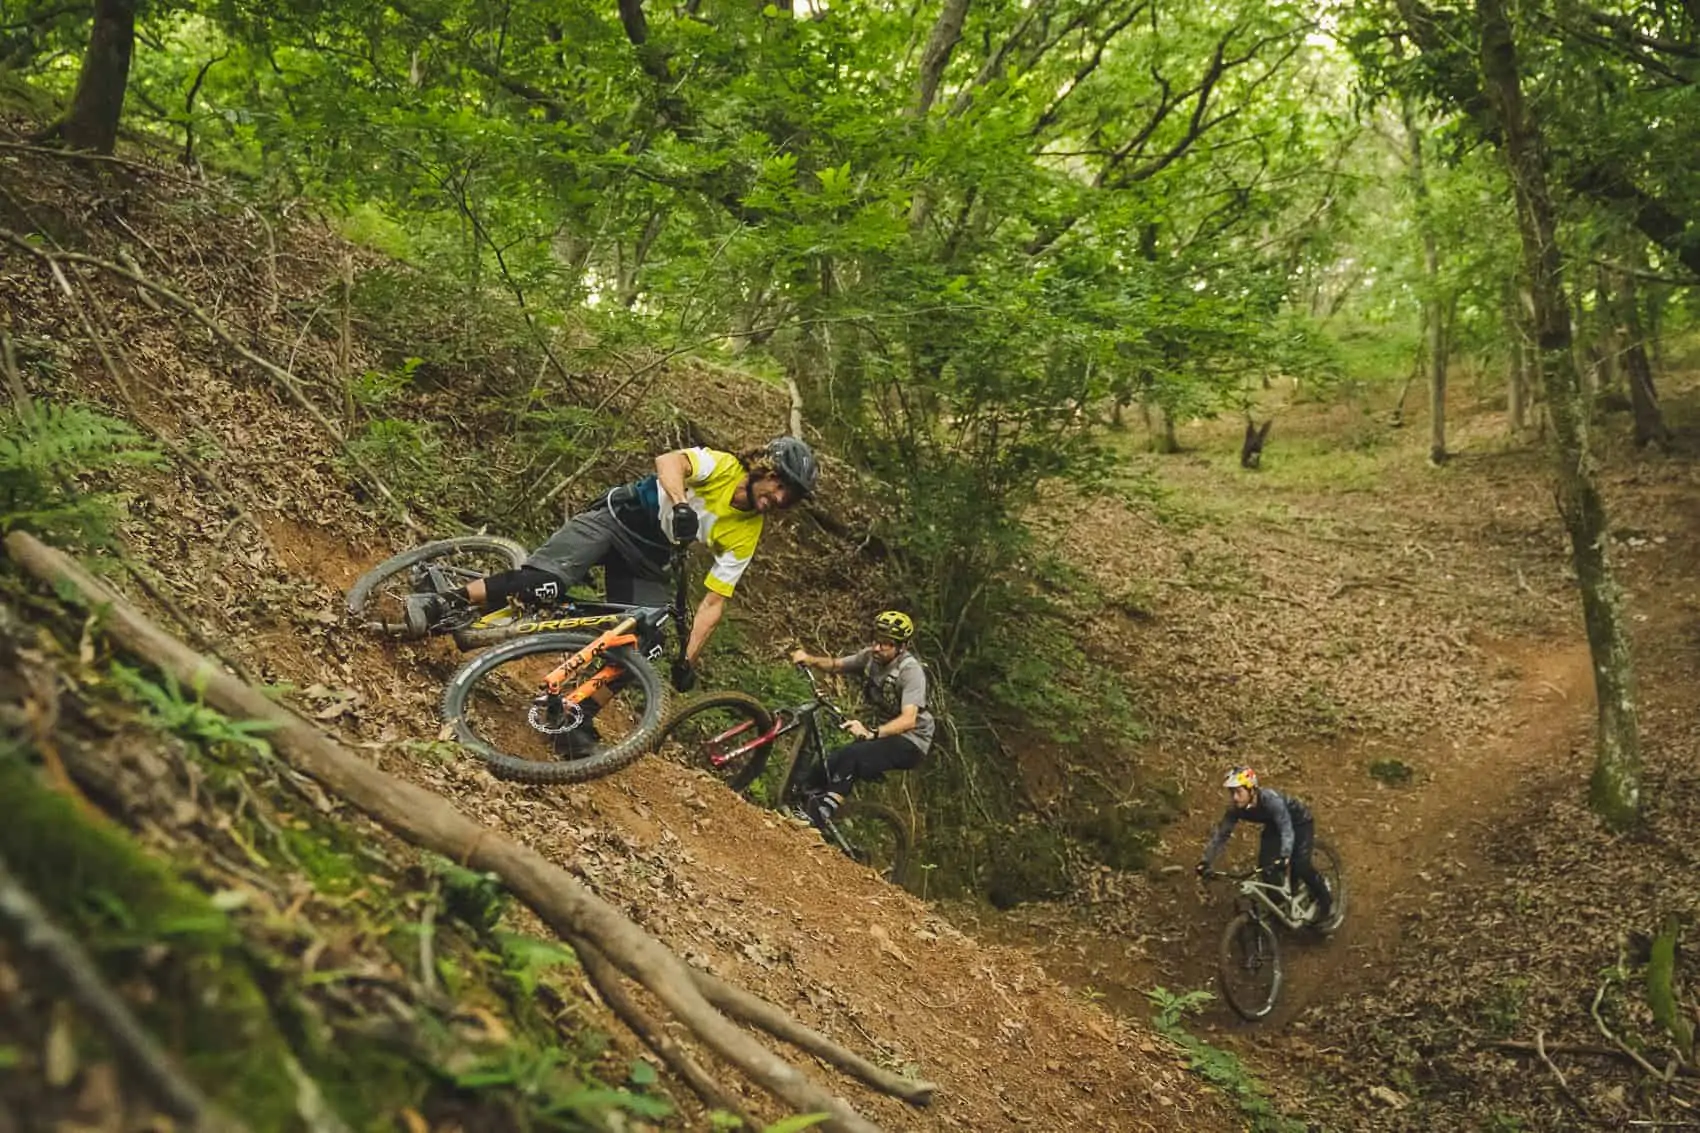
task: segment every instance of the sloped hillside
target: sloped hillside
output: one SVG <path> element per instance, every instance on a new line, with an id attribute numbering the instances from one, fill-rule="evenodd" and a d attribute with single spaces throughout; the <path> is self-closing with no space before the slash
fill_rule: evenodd
<path id="1" fill-rule="evenodd" d="M 348 376 L 390 366 L 382 346 L 331 315 L 347 264 L 371 267 L 311 220 L 262 213 L 173 173 L 123 161 L 80 167 L 16 143 L 0 152 L 0 296 L 23 394 L 45 402 L 88 402 L 139 427 L 169 458 L 158 468 L 90 478 L 86 486 L 129 494 L 122 534 L 135 573 L 118 581 L 165 624 L 264 683 L 388 771 L 440 792 L 483 821 L 561 862 L 692 962 L 757 990 L 847 1046 L 940 1083 L 939 1100 L 919 1113 L 844 1085 L 853 1102 L 890 1128 L 1096 1128 L 1198 1130 L 1238 1127 L 1227 1106 L 1185 1073 L 1168 1044 L 1059 987 L 1022 950 L 977 944 L 913 899 L 704 778 L 653 758 L 608 781 L 554 791 L 497 783 L 476 764 L 436 744 L 435 703 L 458 658 L 447 645 L 384 647 L 340 624 L 340 591 L 367 565 L 411 541 L 398 513 L 338 442 Z M 816 591 L 843 578 L 842 553 L 802 519 L 783 524 L 769 575 L 746 604 L 748 625 L 819 633 L 828 616 L 799 609 L 792 590 Z M 761 388 L 685 365 L 657 368 L 649 404 L 693 406 L 686 424 L 742 441 L 771 430 L 775 403 Z M 461 439 L 499 422 L 450 416 L 449 374 L 437 376 L 447 425 L 433 441 L 452 462 Z M 281 868 L 298 917 L 340 905 L 307 876 Z M 407 852 L 357 825 L 347 834 L 394 860 L 405 887 Z M 585 485 L 617 476 L 639 456 L 627 453 L 584 471 Z M 134 284 L 137 275 L 162 283 L 197 311 Z M 73 255 L 52 268 L 25 245 Z M 122 266 L 133 278 L 73 258 L 82 253 Z M 690 1111 L 661 1123 L 705 1127 Z M 462 520 L 490 520 L 472 501 Z M 419 511 L 399 481 L 397 501 Z"/>

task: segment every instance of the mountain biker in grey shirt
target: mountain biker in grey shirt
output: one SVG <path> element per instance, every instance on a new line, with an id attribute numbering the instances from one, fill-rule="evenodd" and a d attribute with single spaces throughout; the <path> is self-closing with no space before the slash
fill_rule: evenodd
<path id="1" fill-rule="evenodd" d="M 1248 766 L 1232 767 L 1222 785 L 1230 792 L 1229 805 L 1206 847 L 1196 869 L 1200 876 L 1206 874 L 1239 821 L 1248 821 L 1263 826 L 1259 849 L 1259 867 L 1266 883 L 1283 885 L 1288 879 L 1288 870 L 1308 888 L 1317 905 L 1312 923 L 1325 932 L 1333 930 L 1333 898 L 1327 884 L 1313 864 L 1314 819 L 1303 801 L 1266 787 L 1259 787 L 1256 772 Z"/>
<path id="2" fill-rule="evenodd" d="M 873 644 L 853 654 L 839 657 L 816 657 L 798 648 L 791 655 L 792 662 L 827 671 L 860 674 L 864 703 L 880 721 L 872 728 L 860 720 L 851 720 L 844 726 L 856 740 L 834 751 L 809 787 L 815 797 L 801 816 L 812 822 L 831 817 L 856 781 L 877 779 L 890 770 L 908 770 L 918 765 L 931 744 L 937 722 L 927 707 L 927 677 L 923 665 L 908 647 L 914 632 L 913 620 L 905 613 L 888 609 L 875 617 Z"/>

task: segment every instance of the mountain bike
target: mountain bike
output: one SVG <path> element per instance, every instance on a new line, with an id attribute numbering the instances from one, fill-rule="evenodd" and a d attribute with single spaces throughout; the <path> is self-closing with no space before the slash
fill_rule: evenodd
<path id="1" fill-rule="evenodd" d="M 1277 926 L 1296 932 L 1318 928 L 1313 923 L 1316 911 L 1315 901 L 1302 883 L 1294 884 L 1291 873 L 1281 885 L 1262 881 L 1261 871 L 1255 867 L 1245 871 L 1227 872 L 1207 871 L 1205 880 L 1225 879 L 1237 883 L 1239 913 L 1228 923 L 1221 940 L 1218 957 L 1218 983 L 1230 1007 L 1248 1022 L 1264 1018 L 1274 1009 L 1282 986 L 1284 971 Z M 1334 899 L 1327 931 L 1331 931 L 1344 921 L 1347 889 L 1339 855 L 1327 842 L 1315 840 L 1311 857 Z"/>
<path id="2" fill-rule="evenodd" d="M 798 665 L 813 690 L 810 700 L 772 712 L 757 698 L 732 690 L 701 695 L 678 705 L 658 730 L 657 750 L 673 745 L 677 760 L 708 771 L 739 793 L 749 793 L 777 749 L 783 758 L 777 795 L 769 801 L 776 810 L 802 809 L 826 841 L 857 862 L 870 866 L 894 884 L 905 885 L 912 842 L 909 826 L 894 808 L 872 801 L 847 799 L 831 817 L 817 817 L 809 806 L 814 800 L 809 785 L 817 768 L 824 766 L 827 755 L 822 719 L 841 729 L 850 718 L 829 699 L 811 669 Z"/>
<path id="3" fill-rule="evenodd" d="M 448 635 L 462 651 L 492 645 L 460 668 L 447 686 L 442 703 L 445 732 L 483 758 L 497 777 L 535 784 L 579 783 L 615 772 L 650 751 L 667 706 L 667 686 L 652 664 L 664 654 L 663 633 L 672 626 L 680 662 L 690 633 L 682 548 L 673 555 L 674 596 L 666 607 L 588 601 L 566 595 L 557 603 L 529 609 L 515 604 L 486 614 L 466 607 L 429 626 L 408 619 L 406 597 L 419 593 L 442 594 L 486 575 L 522 566 L 529 553 L 518 543 L 496 536 L 472 535 L 431 542 L 385 560 L 358 580 L 346 598 L 349 617 L 369 632 L 396 638 Z M 618 739 L 577 758 L 574 749 L 591 717 L 618 732 Z M 614 695 L 599 711 L 587 705 L 610 692 Z"/>

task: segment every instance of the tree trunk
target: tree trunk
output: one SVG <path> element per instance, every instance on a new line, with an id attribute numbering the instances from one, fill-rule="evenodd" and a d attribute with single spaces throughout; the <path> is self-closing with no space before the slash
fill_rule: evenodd
<path id="1" fill-rule="evenodd" d="M 1563 268 L 1538 128 L 1528 117 L 1522 98 L 1513 30 L 1501 0 L 1476 0 L 1481 29 L 1480 61 L 1486 93 L 1501 126 L 1501 144 L 1514 190 L 1518 225 L 1534 307 L 1535 363 L 1541 375 L 1554 434 L 1560 512 L 1569 535 L 1593 664 L 1599 716 L 1590 802 L 1609 827 L 1621 831 L 1637 823 L 1640 816 L 1640 757 L 1635 681 L 1621 595 L 1610 564 L 1608 520 L 1589 444 L 1589 422 L 1572 349 L 1570 315 L 1563 289 Z"/>
<path id="2" fill-rule="evenodd" d="M 1261 455 L 1273 422 L 1273 418 L 1267 419 L 1261 427 L 1257 426 L 1248 411 L 1246 421 L 1246 427 L 1240 455 L 1240 464 L 1242 469 L 1255 470 L 1260 467 Z"/>
<path id="3" fill-rule="evenodd" d="M 1438 245 L 1434 229 L 1431 204 L 1424 167 L 1422 135 L 1417 125 L 1413 101 L 1407 95 L 1402 101 L 1402 115 L 1410 152 L 1410 177 L 1416 205 L 1417 219 L 1421 240 L 1426 293 L 1422 313 L 1424 348 L 1427 352 L 1431 443 L 1429 460 L 1436 465 L 1447 460 L 1446 439 L 1446 397 L 1447 363 L 1445 347 Z"/>
<path id="4" fill-rule="evenodd" d="M 1424 317 L 1426 346 L 1428 358 L 1430 429 L 1430 462 L 1437 465 L 1445 462 L 1448 456 L 1446 444 L 1446 403 L 1447 363 L 1444 338 L 1444 328 L 1438 299 L 1431 299 L 1425 306 Z M 1430 274 L 1431 285 L 1438 284 L 1438 261 L 1433 236 L 1425 236 L 1425 264 Z"/>
<path id="5" fill-rule="evenodd" d="M 918 119 L 925 118 L 934 102 L 945 70 L 960 39 L 971 0 L 945 0 L 922 53 L 917 81 L 917 98 L 913 114 Z"/>
<path id="6" fill-rule="evenodd" d="M 961 38 L 970 0 L 945 0 L 923 51 L 918 74 L 916 103 L 910 113 L 917 122 L 924 122 L 936 98 L 939 87 L 950 59 Z M 909 221 L 911 232 L 918 234 L 926 224 L 931 214 L 933 198 L 924 185 L 917 189 L 912 200 Z"/>
<path id="7" fill-rule="evenodd" d="M 1663 448 L 1669 443 L 1669 434 L 1657 397 L 1651 364 L 1647 353 L 1634 276 L 1624 273 L 1618 301 L 1624 347 L 1623 358 L 1634 422 L 1634 442 L 1639 448 L 1653 442 Z"/>
<path id="8" fill-rule="evenodd" d="M 96 0 L 90 40 L 70 106 L 56 131 L 70 148 L 110 154 L 114 151 L 124 102 L 135 37 L 135 16 L 139 0 Z"/>
<path id="9" fill-rule="evenodd" d="M 1163 454 L 1174 454 L 1181 451 L 1172 414 L 1161 406 L 1154 406 L 1157 419 L 1157 427 L 1152 431 L 1151 444 L 1152 451 Z M 1148 415 L 1147 422 L 1149 428 L 1150 420 Z"/>
<path id="10" fill-rule="evenodd" d="M 1141 416 L 1147 433 L 1147 451 L 1164 454 L 1172 454 L 1180 451 L 1173 420 L 1167 411 L 1153 402 L 1141 400 L 1140 405 Z"/>
<path id="11" fill-rule="evenodd" d="M 1507 381 L 1507 406 L 1508 428 L 1513 438 L 1521 436 L 1527 425 L 1527 406 L 1526 402 L 1528 355 L 1515 285 L 1508 285 L 1504 311 L 1506 335 L 1509 346 Z"/>
<path id="12" fill-rule="evenodd" d="M 1672 291 L 1667 285 L 1659 284 L 1648 289 L 1646 293 L 1646 314 L 1643 324 L 1645 328 L 1645 338 L 1649 346 L 1651 357 L 1651 371 L 1656 377 L 1665 373 L 1662 332 L 1664 307 Z"/>

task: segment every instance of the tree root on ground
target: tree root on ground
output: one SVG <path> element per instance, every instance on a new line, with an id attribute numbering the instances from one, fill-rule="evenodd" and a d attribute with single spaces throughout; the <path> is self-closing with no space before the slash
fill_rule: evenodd
<path id="1" fill-rule="evenodd" d="M 729 1092 L 707 1074 L 694 1058 L 666 1033 L 665 1029 L 640 1007 L 624 986 L 619 972 L 595 946 L 581 937 L 570 941 L 585 972 L 606 1004 L 658 1058 L 691 1088 L 707 1106 L 737 1115 L 750 1130 L 758 1129 L 760 1125 Z"/>
<path id="2" fill-rule="evenodd" d="M 434 792 L 379 771 L 289 709 L 277 704 L 162 630 L 64 554 L 23 532 L 13 532 L 4 541 L 11 558 L 35 576 L 100 611 L 102 628 L 115 640 L 204 696 L 207 703 L 233 717 L 269 721 L 275 728 L 267 736 L 283 760 L 409 843 L 494 874 L 565 941 L 587 941 L 624 975 L 641 985 L 702 1043 L 782 1102 L 800 1112 L 825 1112 L 832 1115 L 822 1128 L 850 1133 L 876 1133 L 878 1127 L 730 1021 L 704 991 L 704 980 L 660 942 L 535 851 L 477 823 Z M 715 981 L 707 986 L 717 1003 L 800 1045 L 915 1105 L 926 1104 L 935 1087 L 886 1074 L 751 995 Z"/>

